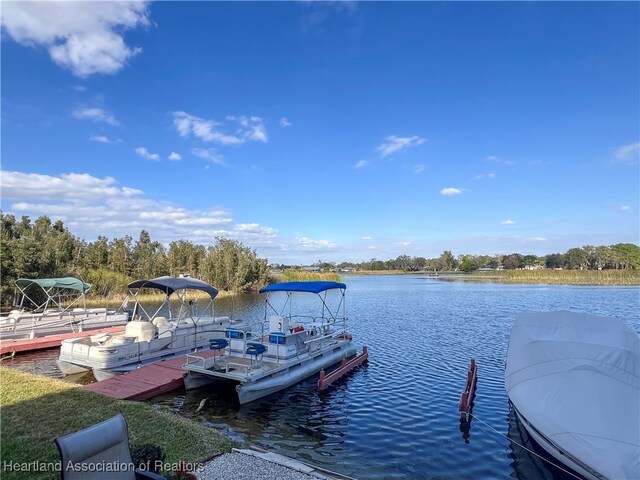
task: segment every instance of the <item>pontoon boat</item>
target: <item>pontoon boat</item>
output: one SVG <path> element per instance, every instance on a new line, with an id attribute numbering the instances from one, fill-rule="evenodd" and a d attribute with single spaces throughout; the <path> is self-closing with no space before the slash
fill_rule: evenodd
<path id="1" fill-rule="evenodd" d="M 165 297 L 161 305 L 152 313 L 147 312 L 141 304 L 136 300 L 132 319 L 126 326 L 124 334 L 102 335 L 64 340 L 61 347 L 61 352 L 57 363 L 62 373 L 66 375 L 92 370 L 97 380 L 102 380 L 137 368 L 144 365 L 192 352 L 207 346 L 211 337 L 222 334 L 230 323 L 229 317 L 214 317 L 214 299 L 218 293 L 217 289 L 203 281 L 191 278 L 173 277 L 166 276 L 150 280 L 139 280 L 131 283 L 128 287 L 135 299 L 142 289 L 150 289 L 163 292 Z M 197 298 L 188 300 L 187 291 L 198 291 L 208 294 L 208 304 L 200 311 Z M 172 307 L 172 296 L 177 300 Z"/>
<path id="2" fill-rule="evenodd" d="M 211 339 L 210 348 L 222 354 L 207 358 L 196 354 L 187 355 L 187 362 L 184 366 L 188 371 L 185 381 L 186 389 L 193 389 L 219 379 L 226 379 L 235 382 L 239 403 L 244 404 L 291 386 L 348 357 L 355 355 L 356 349 L 347 330 L 347 318 L 345 314 L 345 283 L 317 281 L 313 282 L 288 282 L 270 285 L 260 290 L 265 296 L 265 314 L 262 320 L 254 324 L 237 324 L 227 327 L 224 337 Z M 294 296 L 299 293 L 316 294 L 321 302 L 322 312 L 319 316 L 305 315 L 292 315 L 291 308 Z M 278 310 L 269 296 L 279 292 L 286 295 L 282 308 Z"/>
<path id="3" fill-rule="evenodd" d="M 19 279 L 15 282 L 20 296 L 20 302 L 16 309 L 12 310 L 9 315 L 0 317 L 0 340 L 15 340 L 95 330 L 117 326 L 125 324 L 129 317 L 128 313 L 104 308 L 86 308 L 86 293 L 90 290 L 91 285 L 72 277 L 63 278 L 35 279 Z"/>

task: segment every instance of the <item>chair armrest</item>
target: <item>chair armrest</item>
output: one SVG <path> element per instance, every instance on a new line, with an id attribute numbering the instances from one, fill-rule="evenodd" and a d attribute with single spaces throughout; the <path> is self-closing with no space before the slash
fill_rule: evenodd
<path id="1" fill-rule="evenodd" d="M 136 480 L 166 480 L 166 478 L 165 477 L 155 473 L 146 470 L 136 469 L 135 472 L 135 476 Z"/>

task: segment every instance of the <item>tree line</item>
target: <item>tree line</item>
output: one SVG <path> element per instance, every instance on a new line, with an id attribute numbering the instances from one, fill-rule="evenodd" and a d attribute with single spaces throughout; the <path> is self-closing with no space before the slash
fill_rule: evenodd
<path id="1" fill-rule="evenodd" d="M 73 235 L 60 220 L 53 223 L 47 216 L 41 216 L 33 222 L 25 215 L 18 221 L 13 215 L 0 212 L 0 262 L 1 280 L 0 293 L 2 304 L 7 305 L 11 303 L 14 291 L 14 281 L 19 278 L 47 278 L 67 276 L 75 276 L 93 285 L 90 294 L 108 296 L 126 292 L 126 287 L 132 280 L 154 278 L 165 275 L 177 276 L 181 274 L 187 274 L 205 281 L 220 289 L 234 292 L 260 288 L 268 283 L 268 268 L 266 259 L 258 258 L 255 251 L 235 240 L 217 237 L 215 245 L 206 247 L 187 240 L 172 241 L 167 248 L 157 241 L 153 241 L 146 230 L 142 230 L 137 240 L 128 235 L 110 240 L 104 236 L 100 236 L 93 242 L 87 242 Z"/>
<path id="2" fill-rule="evenodd" d="M 0 295 L 3 306 L 9 304 L 13 297 L 13 285 L 16 278 L 47 278 L 65 276 L 76 276 L 93 285 L 92 294 L 107 296 L 126 293 L 126 286 L 133 280 L 169 275 L 188 274 L 228 291 L 245 291 L 259 288 L 270 282 L 267 259 L 258 258 L 255 251 L 236 240 L 219 237 L 213 246 L 198 245 L 188 240 L 178 240 L 170 243 L 168 248 L 158 241 L 153 241 L 146 230 L 141 231 L 137 240 L 128 235 L 110 240 L 102 235 L 92 242 L 87 242 L 73 235 L 60 220 L 53 222 L 44 215 L 33 221 L 26 215 L 17 220 L 13 215 L 0 212 Z M 348 269 L 380 271 L 460 271 L 471 272 L 483 268 L 511 270 L 528 268 L 597 269 L 640 270 L 640 247 L 626 242 L 609 246 L 586 246 L 544 256 L 526 255 L 515 253 L 508 255 L 455 255 L 450 251 L 444 251 L 437 259 L 402 255 L 386 261 L 375 259 L 359 263 L 347 262 L 338 263 L 318 261 L 315 265 L 324 270 L 341 270 Z M 283 265 L 271 265 L 271 268 L 288 268 Z"/>
<path id="3" fill-rule="evenodd" d="M 384 260 L 374 259 L 358 263 L 350 262 L 344 262 L 340 263 L 319 261 L 313 264 L 323 270 L 332 270 L 337 271 L 349 269 L 372 271 L 403 271 L 407 272 L 430 271 L 438 272 L 447 271 L 457 271 L 472 272 L 481 269 L 505 270 L 522 269 L 536 269 L 540 268 L 559 269 L 603 270 L 607 269 L 626 270 L 640 270 L 640 247 L 634 244 L 626 243 L 620 243 L 609 246 L 593 246 L 589 245 L 579 248 L 573 248 L 564 253 L 556 253 L 540 256 L 515 253 L 507 255 L 477 255 L 463 254 L 455 256 L 451 251 L 444 251 L 438 258 L 430 258 L 401 255 L 394 259 Z M 292 268 L 291 266 L 279 265 L 280 269 Z"/>

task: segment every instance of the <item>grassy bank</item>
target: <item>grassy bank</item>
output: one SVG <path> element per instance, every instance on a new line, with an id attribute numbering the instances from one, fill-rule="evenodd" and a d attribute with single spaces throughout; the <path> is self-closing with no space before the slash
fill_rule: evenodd
<path id="1" fill-rule="evenodd" d="M 507 271 L 483 272 L 476 272 L 470 275 L 440 276 L 438 280 L 448 281 L 487 282 L 509 284 L 541 284 L 564 285 L 603 286 L 631 286 L 640 285 L 640 271 L 606 270 L 601 271 L 593 270 L 505 270 Z"/>
<path id="2" fill-rule="evenodd" d="M 176 464 L 181 461 L 198 462 L 231 450 L 232 443 L 213 430 L 205 428 L 193 421 L 169 412 L 156 410 L 148 404 L 114 399 L 82 390 L 76 385 L 53 379 L 28 374 L 0 366 L 0 424 L 2 439 L 0 447 L 0 456 L 3 462 L 20 463 L 37 462 L 54 463 L 59 461 L 59 455 L 53 441 L 56 437 L 77 431 L 104 420 L 120 412 L 127 418 L 131 448 L 145 444 L 153 444 L 161 447 L 166 456 L 164 461 L 168 464 Z M 57 472 L 40 472 L 34 476 L 34 472 L 9 472 L 5 469 L 0 475 L 3 479 L 60 478 Z"/>

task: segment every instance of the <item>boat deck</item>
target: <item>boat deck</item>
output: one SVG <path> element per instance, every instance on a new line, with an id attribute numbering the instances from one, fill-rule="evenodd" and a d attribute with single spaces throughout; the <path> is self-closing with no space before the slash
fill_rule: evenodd
<path id="1" fill-rule="evenodd" d="M 29 339 L 4 339 L 0 340 L 0 355 L 4 355 L 12 352 L 16 353 L 51 348 L 60 346 L 63 340 L 67 339 L 83 337 L 90 335 L 95 335 L 103 333 L 118 333 L 124 330 L 124 325 L 93 330 L 86 330 L 82 332 L 78 332 L 46 336 Z"/>
<path id="2" fill-rule="evenodd" d="M 197 373 L 240 381 L 245 380 L 249 372 L 253 378 L 260 378 L 270 375 L 287 368 L 292 365 L 290 361 L 283 365 L 274 361 L 258 361 L 251 357 L 231 356 L 225 356 L 222 358 L 205 358 L 199 353 L 197 354 L 191 354 L 187 356 L 188 369 Z"/>

